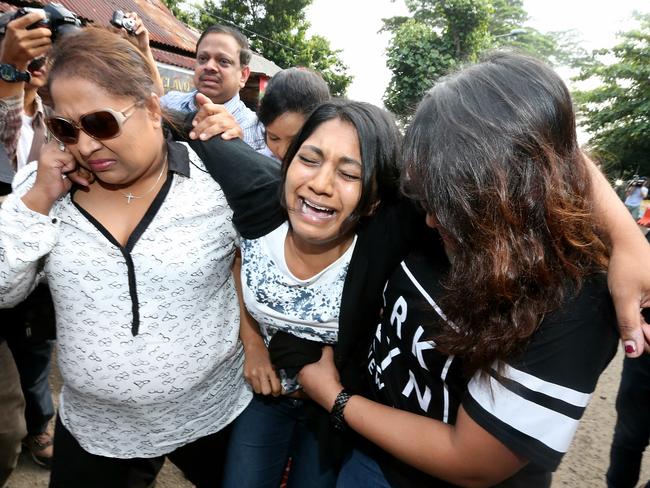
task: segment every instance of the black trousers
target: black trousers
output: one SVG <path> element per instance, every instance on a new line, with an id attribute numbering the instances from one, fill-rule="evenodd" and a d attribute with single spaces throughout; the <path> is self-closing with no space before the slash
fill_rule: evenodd
<path id="1" fill-rule="evenodd" d="M 650 356 L 646 354 L 638 358 L 634 359 L 625 358 L 621 380 L 616 402 L 617 420 L 610 455 L 610 464 L 607 474 L 607 482 L 608 488 L 632 488 L 636 486 L 639 479 L 642 455 L 650 440 Z M 646 486 L 650 488 L 650 482 Z"/>
<path id="2" fill-rule="evenodd" d="M 182 471 L 187 479 L 199 488 L 212 488 L 221 486 L 226 449 L 230 430 L 230 426 L 214 434 L 206 436 L 179 448 L 165 456 L 150 458 L 117 459 L 92 454 L 84 450 L 69 431 L 63 426 L 58 415 L 56 421 L 53 463 L 49 488 L 146 488 L 152 485 L 163 464 L 166 457 Z"/>

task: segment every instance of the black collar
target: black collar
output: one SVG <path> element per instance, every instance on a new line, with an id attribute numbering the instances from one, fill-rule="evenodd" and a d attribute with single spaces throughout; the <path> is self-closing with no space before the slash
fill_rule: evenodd
<path id="1" fill-rule="evenodd" d="M 169 139 L 167 140 L 168 158 L 168 169 L 186 177 L 190 177 L 190 167 L 189 154 L 186 146 Z"/>

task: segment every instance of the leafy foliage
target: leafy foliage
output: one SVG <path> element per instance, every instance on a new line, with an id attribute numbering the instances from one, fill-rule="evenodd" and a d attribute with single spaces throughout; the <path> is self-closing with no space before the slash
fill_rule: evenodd
<path id="1" fill-rule="evenodd" d="M 636 13 L 635 18 L 639 23 L 638 28 L 619 34 L 620 43 L 609 49 L 597 50 L 593 52 L 589 63 L 584 65 L 576 80 L 599 80 L 599 86 L 591 90 L 579 91 L 574 94 L 582 120 L 582 124 L 592 136 L 590 140 L 591 151 L 603 164 L 605 170 L 613 176 L 627 176 L 631 174 L 650 175 L 650 14 L 642 14 Z"/>
<path id="2" fill-rule="evenodd" d="M 393 75 L 384 97 L 385 106 L 403 120 L 407 121 L 425 92 L 438 78 L 451 71 L 461 63 L 478 59 L 481 53 L 489 49 L 507 46 L 517 50 L 534 54 L 552 62 L 576 64 L 584 58 L 584 53 L 577 48 L 572 32 L 549 33 L 543 34 L 532 28 L 521 28 L 529 18 L 523 7 L 523 0 L 405 0 L 406 6 L 413 15 L 409 17 L 400 16 L 384 19 L 384 29 L 392 34 L 392 39 L 387 51 L 387 64 Z M 517 36 L 512 35 L 512 31 L 520 31 Z"/>
<path id="3" fill-rule="evenodd" d="M 199 28 L 203 29 L 214 23 L 233 25 L 241 30 L 249 39 L 252 49 L 283 68 L 298 66 L 310 67 L 320 72 L 328 84 L 333 95 L 343 95 L 353 78 L 347 74 L 347 67 L 339 58 L 340 51 L 331 48 L 327 39 L 321 36 L 308 36 L 307 31 L 310 25 L 305 18 L 305 9 L 310 5 L 312 0 L 224 0 L 217 2 L 208 0 L 197 12 Z"/>
<path id="4" fill-rule="evenodd" d="M 454 59 L 450 55 L 442 37 L 430 27 L 413 19 L 408 19 L 395 28 L 393 41 L 387 50 L 387 66 L 393 73 L 384 97 L 385 107 L 401 118 L 413 113 L 423 93 L 431 86 L 433 81 L 444 74 L 454 63 Z"/>
<path id="5" fill-rule="evenodd" d="M 181 7 L 185 2 L 182 0 L 162 0 L 162 1 L 177 19 L 184 23 L 193 27 L 197 27 L 195 16 L 192 11 Z"/>

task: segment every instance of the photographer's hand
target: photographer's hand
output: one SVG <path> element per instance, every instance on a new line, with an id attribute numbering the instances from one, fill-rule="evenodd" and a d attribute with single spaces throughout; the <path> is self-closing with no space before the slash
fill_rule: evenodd
<path id="1" fill-rule="evenodd" d="M 44 19 L 44 14 L 40 12 L 32 12 L 13 20 L 7 24 L 6 33 L 0 49 L 0 62 L 10 64 L 21 70 L 25 70 L 32 59 L 45 55 L 52 46 L 50 29 L 43 27 L 28 29 L 28 27 Z"/>
<path id="2" fill-rule="evenodd" d="M 159 74 L 156 63 L 150 48 L 150 40 L 148 30 L 136 12 L 126 12 L 123 17 L 135 20 L 135 35 L 138 47 L 148 60 L 153 69 L 154 75 L 154 81 L 156 89 L 156 93 L 161 97 L 164 93 L 162 80 Z"/>
<path id="3" fill-rule="evenodd" d="M 0 45 L 0 63 L 12 65 L 19 70 L 25 71 L 31 60 L 47 53 L 51 47 L 51 30 L 43 27 L 32 29 L 27 28 L 45 18 L 42 12 L 32 12 L 11 21 L 7 24 L 5 37 Z M 0 99 L 15 97 L 22 97 L 24 88 L 24 82 L 5 82 L 0 80 Z"/>

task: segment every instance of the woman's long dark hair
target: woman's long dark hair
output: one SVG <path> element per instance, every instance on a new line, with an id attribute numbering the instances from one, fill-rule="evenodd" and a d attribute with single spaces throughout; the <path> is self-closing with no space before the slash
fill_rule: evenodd
<path id="1" fill-rule="evenodd" d="M 487 369 L 493 362 L 516 354 L 538 326 L 545 313 L 557 308 L 568 295 L 578 290 L 584 277 L 606 266 L 606 249 L 596 234 L 596 226 L 592 213 L 590 176 L 576 139 L 574 111 L 568 90 L 557 74 L 541 62 L 527 56 L 509 53 L 495 53 L 479 63 L 443 79 L 425 96 L 406 135 L 404 155 L 404 187 L 436 219 L 451 256 L 452 265 L 444 281 L 443 310 L 458 329 L 447 328 L 435 339 L 439 346 L 450 353 L 464 356 L 473 368 Z"/>

